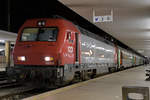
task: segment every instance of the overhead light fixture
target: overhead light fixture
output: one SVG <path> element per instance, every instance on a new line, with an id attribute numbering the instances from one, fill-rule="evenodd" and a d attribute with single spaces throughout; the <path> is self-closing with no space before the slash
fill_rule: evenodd
<path id="1" fill-rule="evenodd" d="M 0 43 L 5 43 L 5 40 L 0 40 Z"/>
<path id="2" fill-rule="evenodd" d="M 140 53 L 144 53 L 144 50 L 136 50 Z"/>
<path id="3" fill-rule="evenodd" d="M 3 51 L 5 49 L 0 49 L 0 51 Z"/>

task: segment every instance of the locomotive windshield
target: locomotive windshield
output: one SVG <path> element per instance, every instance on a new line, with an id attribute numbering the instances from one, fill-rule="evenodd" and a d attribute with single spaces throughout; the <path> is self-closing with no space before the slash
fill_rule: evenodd
<path id="1" fill-rule="evenodd" d="M 56 28 L 25 28 L 23 31 L 21 38 L 21 41 L 56 41 L 58 32 L 58 29 Z"/>

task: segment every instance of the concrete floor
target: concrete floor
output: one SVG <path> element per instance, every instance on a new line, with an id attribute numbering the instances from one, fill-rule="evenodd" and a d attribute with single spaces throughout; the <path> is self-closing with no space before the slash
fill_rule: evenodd
<path id="1" fill-rule="evenodd" d="M 138 67 L 130 69 L 120 72 L 104 76 L 91 80 L 84 82 L 79 83 L 72 86 L 65 87 L 65 89 L 63 88 L 52 91 L 35 96 L 29 98 L 23 99 L 25 100 L 122 100 L 122 86 L 146 86 L 150 87 L 150 81 L 145 81 L 145 71 L 144 71 L 146 66 L 142 66 Z"/>

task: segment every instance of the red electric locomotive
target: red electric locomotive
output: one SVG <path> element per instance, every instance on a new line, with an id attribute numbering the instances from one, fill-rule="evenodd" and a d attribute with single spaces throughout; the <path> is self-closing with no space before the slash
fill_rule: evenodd
<path id="1" fill-rule="evenodd" d="M 74 75 L 72 70 L 72 66 L 77 66 L 80 62 L 80 56 L 78 55 L 80 52 L 80 42 L 78 39 L 80 36 L 79 32 L 80 33 L 74 25 L 70 22 L 66 20 L 62 19 L 32 19 L 26 21 L 19 31 L 18 36 L 14 50 L 13 54 L 14 60 L 15 70 L 16 74 L 17 72 L 21 75 L 26 78 L 34 78 L 32 79 L 38 78 L 38 80 L 44 79 L 50 81 L 49 83 L 54 83 L 60 81 L 69 81 L 73 79 Z M 69 69 L 71 71 L 67 71 L 64 69 Z"/>

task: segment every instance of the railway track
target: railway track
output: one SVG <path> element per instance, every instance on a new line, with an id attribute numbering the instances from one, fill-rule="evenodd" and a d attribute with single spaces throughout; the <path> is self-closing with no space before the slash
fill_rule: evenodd
<path id="1" fill-rule="evenodd" d="M 0 81 L 6 80 L 7 78 L 8 77 L 6 72 L 4 71 L 2 72 L 0 72 Z"/>
<path id="2" fill-rule="evenodd" d="M 35 95 L 35 94 L 39 94 L 50 90 L 48 89 L 49 90 L 43 89 L 44 90 L 40 89 L 42 90 L 36 89 L 38 88 L 30 85 L 31 84 L 22 85 L 22 84 L 15 81 L 15 80 L 11 82 L 10 82 L 6 80 L 2 81 L 0 81 L 0 100 L 22 100 L 20 99 L 24 98 Z"/>
<path id="3" fill-rule="evenodd" d="M 24 86 L 26 85 L 16 85 L 18 86 L 13 86 L 8 88 L 4 87 L 6 88 L 1 88 L 0 91 L 0 100 L 21 100 L 21 99 L 35 95 L 36 95 L 52 90 L 54 90 L 54 88 L 52 89 L 37 89 L 37 87 L 32 86 L 28 85 Z"/>
<path id="4" fill-rule="evenodd" d="M 38 90 L 37 87 L 31 86 L 30 84 L 22 85 L 22 83 L 19 83 L 15 80 L 11 80 L 10 82 L 6 72 L 0 72 L 0 100 L 21 100 L 23 98 L 37 94 L 47 91 L 43 89 L 44 90 Z"/>
<path id="5" fill-rule="evenodd" d="M 20 85 L 22 84 L 15 81 L 17 80 L 14 80 L 8 81 L 8 77 L 5 71 L 4 72 L 0 72 L 0 100 L 21 100 L 17 98 L 19 98 L 25 95 L 23 94 L 28 91 L 30 91 L 34 89 L 35 88 L 30 86 L 26 86 Z"/>
<path id="6" fill-rule="evenodd" d="M 17 81 L 15 80 L 8 81 L 8 77 L 6 72 L 4 71 L 5 72 L 0 72 L 0 89 L 4 88 L 7 87 L 5 88 L 15 86 L 19 84 L 20 83 L 15 82 Z"/>
<path id="7" fill-rule="evenodd" d="M 7 88 L 3 89 L 0 89 L 0 100 L 20 100 L 20 98 L 22 98 L 27 97 L 28 94 L 28 96 L 32 95 L 27 92 L 31 91 L 35 89 L 34 87 L 26 86 L 16 86 L 14 87 L 9 88 L 5 89 Z"/>

